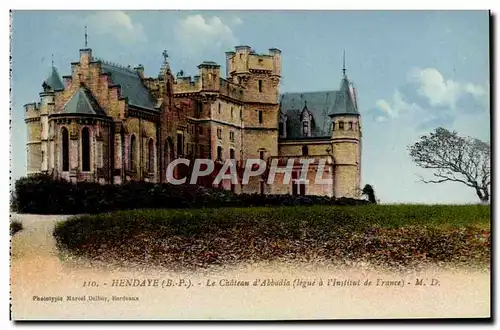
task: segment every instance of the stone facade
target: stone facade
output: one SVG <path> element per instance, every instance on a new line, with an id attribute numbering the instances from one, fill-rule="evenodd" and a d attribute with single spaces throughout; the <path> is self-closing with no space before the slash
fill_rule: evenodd
<path id="1" fill-rule="evenodd" d="M 168 179 L 167 166 L 177 158 L 197 159 L 210 158 L 220 166 L 228 159 L 234 159 L 240 168 L 249 159 L 262 159 L 269 165 L 275 162 L 281 166 L 293 164 L 291 181 L 284 183 L 285 173 L 275 173 L 275 183 L 268 183 L 269 171 L 258 177 L 252 177 L 248 183 L 234 185 L 225 179 L 218 185 L 237 193 L 302 194 L 359 197 L 361 152 L 361 129 L 357 107 L 353 110 L 356 100 L 352 88 L 346 95 L 345 75 L 339 92 L 333 92 L 337 100 L 320 130 L 318 114 L 313 109 L 321 107 L 297 101 L 287 108 L 283 103 L 284 97 L 279 90 L 281 75 L 281 51 L 272 47 L 267 54 L 258 54 L 247 46 L 239 46 L 226 54 L 226 78 L 221 77 L 220 66 L 213 62 L 204 62 L 198 66 L 199 74 L 193 77 L 173 76 L 166 53 L 157 77 L 145 77 L 143 65 L 132 68 L 119 66 L 93 57 L 91 49 L 80 49 L 80 61 L 71 63 L 71 75 L 60 78 L 55 68 L 44 83 L 39 102 L 25 105 L 25 119 L 28 129 L 28 175 L 44 172 L 73 181 L 92 181 L 102 183 L 121 183 L 132 180 L 164 182 Z M 304 185 L 300 178 L 301 160 L 311 163 L 306 177 L 310 182 Z M 172 174 L 176 179 L 189 175 L 189 166 L 177 165 Z M 323 178 L 332 179 L 331 183 L 315 183 L 318 167 L 323 168 Z M 337 110 L 344 102 L 346 110 Z"/>

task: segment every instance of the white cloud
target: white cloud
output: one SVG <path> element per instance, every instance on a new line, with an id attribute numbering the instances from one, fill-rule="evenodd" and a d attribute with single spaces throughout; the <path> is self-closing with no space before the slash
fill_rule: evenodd
<path id="1" fill-rule="evenodd" d="M 411 84 L 410 87 L 415 86 L 417 93 L 425 98 L 431 107 L 440 107 L 445 108 L 439 111 L 431 111 L 424 112 L 422 106 L 413 102 L 408 102 L 406 97 L 399 90 L 395 90 L 390 99 L 380 99 L 376 102 L 375 106 L 382 114 L 375 118 L 378 122 L 396 118 L 405 113 L 411 113 L 415 119 L 420 120 L 438 119 L 444 116 L 452 116 L 455 111 L 460 100 L 469 95 L 485 107 L 488 107 L 489 101 L 489 92 L 484 86 L 474 84 L 458 82 L 450 79 L 446 80 L 440 72 L 434 68 L 429 68 L 423 69 L 418 68 L 411 70 L 408 74 L 408 79 Z"/>
<path id="2" fill-rule="evenodd" d="M 384 99 L 379 99 L 376 103 L 376 108 L 381 111 L 385 115 L 377 117 L 377 121 L 384 121 L 389 118 L 391 119 L 399 117 L 402 113 L 414 111 L 421 110 L 421 107 L 415 103 L 410 103 L 406 101 L 404 96 L 399 90 L 395 90 L 392 96 L 392 98 L 388 101 Z"/>
<path id="3" fill-rule="evenodd" d="M 454 81 L 450 79 L 446 80 L 438 70 L 434 68 L 427 68 L 423 69 L 417 68 L 411 71 L 408 76 L 410 82 L 418 84 L 418 94 L 427 98 L 431 106 L 440 106 L 455 109 L 459 99 L 468 94 L 472 95 L 476 99 L 483 102 L 487 97 L 487 90 L 481 86 L 470 83 L 463 83 Z"/>
<path id="4" fill-rule="evenodd" d="M 85 22 L 89 27 L 93 33 L 114 35 L 121 43 L 129 43 L 142 42 L 147 40 L 142 24 L 133 21 L 129 15 L 122 11 L 100 11 L 86 17 Z"/>
<path id="5" fill-rule="evenodd" d="M 232 23 L 232 24 L 236 26 L 236 25 L 240 25 L 243 24 L 243 20 L 240 17 L 236 16 L 234 18 L 233 16 Z"/>
<path id="6" fill-rule="evenodd" d="M 215 47 L 219 48 L 226 47 L 231 47 L 237 44 L 238 41 L 230 25 L 217 16 L 213 16 L 205 19 L 202 15 L 197 14 L 189 16 L 179 21 L 175 30 L 175 36 L 179 43 L 184 47 L 183 51 L 198 52 L 210 47 L 211 48 Z M 237 17 L 232 19 L 232 24 L 237 25 L 242 23 L 242 20 Z"/>

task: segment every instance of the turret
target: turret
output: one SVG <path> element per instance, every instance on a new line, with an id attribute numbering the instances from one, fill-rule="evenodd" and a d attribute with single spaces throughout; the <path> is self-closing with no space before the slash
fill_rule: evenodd
<path id="1" fill-rule="evenodd" d="M 332 111 L 329 115 L 332 121 L 332 140 L 333 154 L 335 158 L 335 189 L 335 196 L 359 197 L 361 178 L 361 135 L 360 114 L 358 110 L 355 90 L 347 77 L 344 59 L 344 65 L 342 71 L 342 77 L 339 91 L 338 91 Z"/>
<path id="2" fill-rule="evenodd" d="M 202 90 L 211 91 L 219 91 L 220 87 L 220 65 L 214 62 L 210 61 L 205 61 L 199 65 L 198 68 L 200 71 L 201 80 L 202 84 Z"/>

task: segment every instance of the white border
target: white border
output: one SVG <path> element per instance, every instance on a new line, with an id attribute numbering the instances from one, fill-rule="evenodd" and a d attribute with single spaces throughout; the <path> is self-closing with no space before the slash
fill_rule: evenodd
<path id="1" fill-rule="evenodd" d="M 12 4 L 12 9 L 119 9 L 199 9 L 254 9 L 350 9 L 470 9 L 483 10 L 489 8 L 498 13 L 498 1 L 476 0 L 472 2 L 430 1 L 426 0 L 414 1 L 359 1 L 347 0 L 331 2 L 327 1 L 311 0 L 304 2 L 273 2 L 261 0 L 255 0 L 246 2 L 231 0 L 227 0 L 215 2 L 187 0 L 171 2 L 152 0 L 143 0 L 139 2 L 124 3 L 120 1 L 105 1 L 87 0 L 82 2 L 72 3 L 61 1 L 46 0 L 42 2 L 19 0 Z M 10 117 L 9 90 L 10 82 L 8 74 L 10 65 L 6 60 L 10 54 L 10 14 L 7 7 L 8 2 L 4 1 L 0 12 L 2 31 L 2 45 L 0 58 L 4 59 L 1 63 L 3 72 L 1 89 L 3 106 L 0 112 L 2 129 L 0 129 L 1 139 L 1 154 L 5 160 L 10 149 L 10 127 L 9 123 Z M 6 172 L 11 166 L 5 161 L 0 163 L 2 176 L 0 181 L 1 193 L 0 200 L 4 226 L 3 237 L 0 241 L 2 245 L 2 295 L 6 302 L 9 295 L 9 268 L 5 266 L 10 263 L 8 254 L 10 235 L 7 227 L 9 216 L 9 179 Z M 11 328 L 15 325 L 7 320 L 8 305 L 4 303 L 2 328 Z M 104 328 L 104 325 L 89 324 L 82 327 L 95 329 Z M 180 327 L 180 325 L 171 324 L 167 325 L 174 328 Z M 498 95 L 498 84 L 495 88 L 494 95 Z M 370 325 L 370 327 L 382 327 L 385 325 Z M 494 202 L 497 203 L 497 197 L 494 191 Z M 265 325 L 261 328 L 270 328 L 274 326 Z M 498 115 L 496 115 L 495 124 L 498 125 Z M 495 175 L 494 188 L 497 183 L 497 176 Z M 493 234 L 497 238 L 497 229 Z M 494 253 L 497 257 L 495 261 L 498 261 L 498 253 Z M 497 223 L 493 228 L 499 228 Z M 494 160 L 498 165 L 498 158 Z M 494 153 L 498 156 L 497 149 Z M 497 49 L 494 54 L 498 54 Z"/>

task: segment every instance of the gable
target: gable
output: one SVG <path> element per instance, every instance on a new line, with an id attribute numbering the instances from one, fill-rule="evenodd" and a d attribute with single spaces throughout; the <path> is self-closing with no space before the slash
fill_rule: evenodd
<path id="1" fill-rule="evenodd" d="M 132 70 L 115 66 L 107 63 L 102 63 L 101 66 L 102 72 L 110 75 L 111 81 L 115 84 L 120 85 L 121 89 L 121 96 L 128 98 L 129 105 L 135 106 L 151 110 L 155 110 L 157 101 L 156 100 L 144 84 L 138 73 Z"/>

